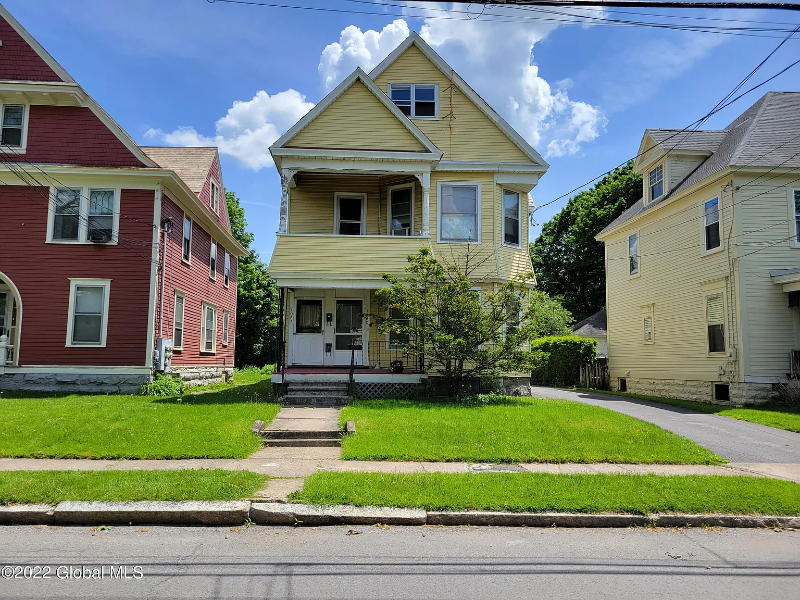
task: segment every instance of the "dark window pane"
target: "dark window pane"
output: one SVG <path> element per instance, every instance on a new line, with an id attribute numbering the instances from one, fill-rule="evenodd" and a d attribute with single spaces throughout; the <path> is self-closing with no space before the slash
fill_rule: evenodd
<path id="1" fill-rule="evenodd" d="M 425 102 L 415 101 L 415 117 L 436 117 L 435 108 L 435 102 Z"/>
<path id="2" fill-rule="evenodd" d="M 99 344 L 101 341 L 102 319 L 102 315 L 92 315 L 86 314 L 82 315 L 76 314 L 74 319 L 73 334 L 73 343 L 80 344 Z"/>
<path id="3" fill-rule="evenodd" d="M 404 87 L 399 87 L 393 86 L 391 89 L 391 97 L 393 101 L 402 101 L 404 100 L 410 102 L 411 98 L 411 90 L 410 86 Z"/>
<path id="4" fill-rule="evenodd" d="M 349 351 L 353 349 L 358 350 L 362 349 L 362 335 L 337 335 L 336 337 L 335 350 L 344 350 Z"/>
<path id="5" fill-rule="evenodd" d="M 322 330 L 322 301 L 310 300 L 298 300 L 297 304 L 296 333 L 320 333 Z"/>
<path id="6" fill-rule="evenodd" d="M 355 198 L 339 197 L 339 217 L 340 221 L 361 221 L 361 198 Z"/>
<path id="7" fill-rule="evenodd" d="M 353 301 L 340 301 L 336 301 L 336 333 L 353 333 L 362 331 L 362 302 L 357 300 Z"/>
<path id="8" fill-rule="evenodd" d="M 339 228 L 339 235 L 361 235 L 361 227 L 360 223 L 340 223 Z"/>
<path id="9" fill-rule="evenodd" d="M 719 221 L 710 225 L 705 228 L 706 232 L 706 249 L 709 250 L 714 249 L 720 247 L 720 236 Z"/>
<path id="10" fill-rule="evenodd" d="M 24 115 L 24 106 L 20 105 L 8 105 L 4 107 L 2 126 L 6 127 L 7 126 L 22 127 Z"/>
<path id="11" fill-rule="evenodd" d="M 2 128 L 2 145 L 18 147 L 22 145 L 22 128 Z"/>
<path id="12" fill-rule="evenodd" d="M 403 114 L 410 117 L 411 115 L 411 108 L 410 104 L 401 104 L 395 103 Z"/>
<path id="13" fill-rule="evenodd" d="M 71 215 L 55 215 L 54 220 L 53 240 L 78 240 L 78 217 Z"/>
<path id="14" fill-rule="evenodd" d="M 520 241 L 519 238 L 519 221 L 516 219 L 505 218 L 505 228 L 504 239 L 505 243 L 514 245 L 518 245 Z"/>
<path id="15" fill-rule="evenodd" d="M 425 87 L 417 86 L 415 89 L 415 101 L 424 101 L 435 102 L 435 88 L 431 87 Z"/>
<path id="16" fill-rule="evenodd" d="M 724 324 L 708 325 L 708 332 L 709 352 L 725 352 L 724 328 Z"/>

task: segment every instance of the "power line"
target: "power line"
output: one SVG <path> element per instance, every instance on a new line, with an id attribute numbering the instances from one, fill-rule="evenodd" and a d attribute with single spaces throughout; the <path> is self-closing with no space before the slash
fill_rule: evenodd
<path id="1" fill-rule="evenodd" d="M 481 2 L 481 4 L 490 4 L 502 6 L 520 5 L 525 6 L 578 6 L 595 7 L 599 6 L 620 7 L 651 8 L 707 9 L 767 9 L 800 11 L 800 4 L 785 2 L 757 2 L 723 1 L 714 2 L 700 1 L 650 0 L 494 0 L 490 2 Z M 453 0 L 454 3 L 463 4 L 475 3 L 468 0 Z M 436 2 L 440 0 L 414 0 L 420 2 Z"/>

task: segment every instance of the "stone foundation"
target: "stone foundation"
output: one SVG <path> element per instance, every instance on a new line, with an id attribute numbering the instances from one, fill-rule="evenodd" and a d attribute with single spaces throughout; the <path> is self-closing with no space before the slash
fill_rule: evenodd
<path id="1" fill-rule="evenodd" d="M 0 390 L 20 390 L 88 393 L 138 394 L 140 387 L 150 382 L 152 377 L 148 374 L 124 374 L 120 375 L 110 374 L 56 373 L 7 373 L 0 375 Z"/>
<path id="2" fill-rule="evenodd" d="M 772 388 L 772 384 L 717 381 L 683 380 L 666 380 L 623 377 L 626 381 L 628 393 L 726 405 L 731 404 L 740 406 L 766 403 L 774 398 L 775 394 Z M 717 383 L 729 385 L 730 397 L 730 403 L 726 401 L 718 401 L 714 399 L 714 385 Z M 613 377 L 611 381 L 611 387 L 613 391 L 619 391 L 620 377 Z"/>
<path id="3" fill-rule="evenodd" d="M 216 366 L 172 366 L 169 373 L 174 376 L 179 376 L 187 386 L 193 386 L 208 385 L 226 381 L 233 381 L 234 377 L 234 371 L 233 367 Z"/>

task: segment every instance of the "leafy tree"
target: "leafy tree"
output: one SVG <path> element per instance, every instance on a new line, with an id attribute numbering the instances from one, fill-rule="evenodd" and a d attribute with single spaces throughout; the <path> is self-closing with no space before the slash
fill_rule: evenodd
<path id="1" fill-rule="evenodd" d="M 531 310 L 531 321 L 534 337 L 538 338 L 550 336 L 567 336 L 572 334 L 572 327 L 573 319 L 571 313 L 563 307 L 558 299 L 551 298 L 544 291 L 536 290 L 530 292 L 529 299 Z"/>
<path id="2" fill-rule="evenodd" d="M 481 265 L 470 262 L 469 250 L 466 254 L 463 268 L 456 264 L 445 265 L 432 256 L 429 249 L 422 248 L 417 255 L 408 256 L 407 276 L 382 275 L 391 286 L 376 292 L 377 303 L 387 313 L 369 315 L 381 334 L 395 333 L 401 347 L 410 355 L 423 358 L 426 369 L 445 377 L 449 396 L 460 395 L 465 379 L 482 376 L 492 377 L 503 371 L 530 370 L 530 353 L 524 350 L 526 343 L 535 336 L 534 316 L 522 300 L 528 291 L 527 283 L 532 282 L 532 273 L 500 286 L 496 292 L 483 291 L 480 295 L 472 289 L 475 284 L 469 274 Z M 406 317 L 402 321 L 391 319 L 389 309 L 393 309 Z"/>
<path id="3" fill-rule="evenodd" d="M 252 250 L 250 254 L 239 259 L 237 283 L 237 313 L 235 345 L 235 362 L 237 366 L 262 366 L 275 362 L 275 353 L 277 329 L 278 291 L 274 281 L 270 278 L 267 265 L 261 261 L 256 251 Z M 248 231 L 244 210 L 234 192 L 226 191 L 226 199 L 232 234 L 249 251 L 255 235 Z"/>
<path id="4" fill-rule="evenodd" d="M 642 177 L 633 172 L 633 163 L 629 162 L 625 167 L 619 168 L 598 182 L 592 189 L 583 191 L 570 199 L 565 207 L 543 226 L 541 234 L 530 246 L 530 252 L 539 288 L 551 296 L 561 298 L 563 305 L 577 320 L 581 320 L 602 309 L 605 303 L 604 245 L 593 238 L 628 208 L 642 197 Z"/>

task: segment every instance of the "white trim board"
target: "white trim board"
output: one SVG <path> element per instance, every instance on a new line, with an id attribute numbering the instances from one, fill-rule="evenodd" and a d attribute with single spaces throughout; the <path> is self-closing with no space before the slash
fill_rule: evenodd
<path id="1" fill-rule="evenodd" d="M 368 75 L 374 80 L 412 45 L 416 45 L 419 50 L 449 79 L 525 154 L 534 162 L 545 167 L 550 166 L 539 153 L 521 136 L 446 63 L 416 32 L 412 32 L 408 37 L 377 66 Z"/>

